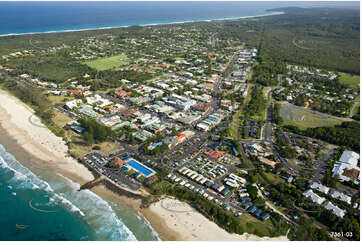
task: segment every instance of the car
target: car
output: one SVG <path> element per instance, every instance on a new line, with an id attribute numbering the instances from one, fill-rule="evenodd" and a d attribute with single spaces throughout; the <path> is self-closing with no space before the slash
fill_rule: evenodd
<path id="1" fill-rule="evenodd" d="M 242 212 L 236 212 L 235 215 L 235 217 L 238 217 L 242 215 Z"/>

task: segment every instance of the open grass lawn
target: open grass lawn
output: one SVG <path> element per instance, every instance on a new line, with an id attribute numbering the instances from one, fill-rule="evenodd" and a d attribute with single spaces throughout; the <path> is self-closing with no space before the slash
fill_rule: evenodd
<path id="1" fill-rule="evenodd" d="M 64 127 L 68 122 L 72 121 L 73 120 L 64 114 L 57 111 L 54 111 L 54 116 L 52 118 L 52 122 L 53 120 L 54 124 L 60 128 Z"/>
<path id="2" fill-rule="evenodd" d="M 288 103 L 282 103 L 280 114 L 284 121 L 285 126 L 286 125 L 293 125 L 297 126 L 301 129 L 305 129 L 315 127 L 328 126 L 332 126 L 337 125 L 343 123 L 340 120 L 328 117 L 325 115 L 308 112 L 308 111 L 296 106 L 287 104 Z"/>
<path id="3" fill-rule="evenodd" d="M 243 107 L 247 107 L 247 105 L 251 98 L 251 91 L 254 84 L 249 83 L 246 90 L 247 92 L 247 94 L 244 100 L 244 102 Z"/>
<path id="4" fill-rule="evenodd" d="M 360 108 L 360 96 L 357 96 L 355 99 L 356 106 L 355 107 L 352 111 L 351 116 L 351 117 L 357 114 L 357 113 Z"/>
<path id="5" fill-rule="evenodd" d="M 106 141 L 98 144 L 94 144 L 91 146 L 87 145 L 84 141 L 81 136 L 72 135 L 71 139 L 70 148 L 70 152 L 78 158 L 92 151 L 92 147 L 96 146 L 100 146 L 101 150 L 100 151 L 106 154 L 109 154 L 114 152 L 117 151 L 122 148 L 119 144 L 111 142 Z"/>
<path id="6" fill-rule="evenodd" d="M 78 158 L 90 152 L 91 150 L 91 146 L 86 145 L 82 137 L 73 135 L 71 138 L 71 141 L 69 145 L 70 151 L 70 153 L 74 155 L 77 159 Z"/>
<path id="7" fill-rule="evenodd" d="M 101 151 L 106 154 L 109 155 L 107 154 L 114 153 L 116 151 L 117 151 L 123 147 L 119 145 L 120 144 L 114 142 L 110 142 L 106 141 L 107 142 L 103 142 L 99 144 L 96 144 L 101 147 Z"/>
<path id="8" fill-rule="evenodd" d="M 123 66 L 128 64 L 128 60 L 126 55 L 124 54 L 120 54 L 122 55 L 111 56 L 113 57 L 102 58 L 90 61 L 83 62 L 90 67 L 99 71 L 111 69 L 115 67 L 118 67 Z"/>
<path id="9" fill-rule="evenodd" d="M 357 114 L 358 110 L 360 110 L 360 104 L 357 104 L 355 108 L 354 108 L 352 112 L 351 117 Z"/>
<path id="10" fill-rule="evenodd" d="M 264 174 L 267 178 L 272 184 L 284 183 L 285 181 L 278 175 L 272 174 L 274 173 L 264 172 Z"/>
<path id="11" fill-rule="evenodd" d="M 48 95 L 48 98 L 51 102 L 53 104 L 61 103 L 65 101 L 70 101 L 76 98 L 74 97 L 68 97 L 52 95 Z"/>
<path id="12" fill-rule="evenodd" d="M 238 135 L 240 124 L 240 115 L 242 114 L 242 110 L 238 110 L 233 116 L 233 118 L 231 124 L 230 123 L 228 130 L 229 128 L 229 133 L 231 136 L 233 140 L 238 140 Z"/>
<path id="13" fill-rule="evenodd" d="M 263 236 L 270 236 L 270 234 L 273 228 L 273 225 L 269 218 L 267 221 L 261 221 L 259 220 L 247 213 L 243 213 L 239 218 L 241 223 L 243 227 L 245 232 L 252 234 L 255 234 Z"/>
<path id="14" fill-rule="evenodd" d="M 339 72 L 340 78 L 340 82 L 345 85 L 351 88 L 355 88 L 355 89 L 359 88 L 360 84 L 360 76 L 355 75 L 351 75 L 346 73 Z"/>

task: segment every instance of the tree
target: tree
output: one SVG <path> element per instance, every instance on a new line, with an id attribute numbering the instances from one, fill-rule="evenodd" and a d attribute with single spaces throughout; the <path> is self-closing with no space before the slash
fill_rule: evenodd
<path id="1" fill-rule="evenodd" d="M 92 134 L 88 132 L 85 132 L 83 135 L 84 140 L 85 140 L 88 145 L 92 145 L 94 142 L 94 138 Z"/>
<path id="2" fill-rule="evenodd" d="M 252 185 L 248 185 L 247 187 L 247 191 L 252 199 L 256 199 L 258 196 L 258 191 L 257 187 L 256 187 Z"/>
<path id="3" fill-rule="evenodd" d="M 250 178 L 250 179 L 252 183 L 253 184 L 259 183 L 258 182 L 259 180 L 257 176 L 256 175 L 252 175 Z"/>

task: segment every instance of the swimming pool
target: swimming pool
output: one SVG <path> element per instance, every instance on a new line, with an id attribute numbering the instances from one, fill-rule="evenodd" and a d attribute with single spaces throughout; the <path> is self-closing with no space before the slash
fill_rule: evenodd
<path id="1" fill-rule="evenodd" d="M 148 176 L 152 173 L 154 172 L 151 170 L 139 163 L 134 160 L 131 160 L 127 162 L 127 165 L 131 166 L 133 168 L 138 171 L 142 173 L 147 177 Z"/>

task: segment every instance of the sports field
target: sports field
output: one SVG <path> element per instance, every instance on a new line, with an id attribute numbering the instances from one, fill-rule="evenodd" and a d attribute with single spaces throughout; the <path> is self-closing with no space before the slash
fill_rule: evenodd
<path id="1" fill-rule="evenodd" d="M 286 103 L 281 103 L 281 109 L 280 114 L 284 121 L 284 124 L 289 125 L 293 125 L 297 126 L 302 129 L 325 126 L 332 126 L 343 123 L 342 122 L 342 121 L 333 118 L 326 115 L 319 114 L 317 113 L 313 113 L 308 110 Z"/>
<path id="2" fill-rule="evenodd" d="M 111 69 L 117 67 L 123 66 L 129 64 L 127 56 L 124 54 L 120 54 L 122 55 L 111 56 L 113 57 L 102 58 L 90 61 L 83 62 L 90 67 L 95 69 L 99 71 Z"/>

